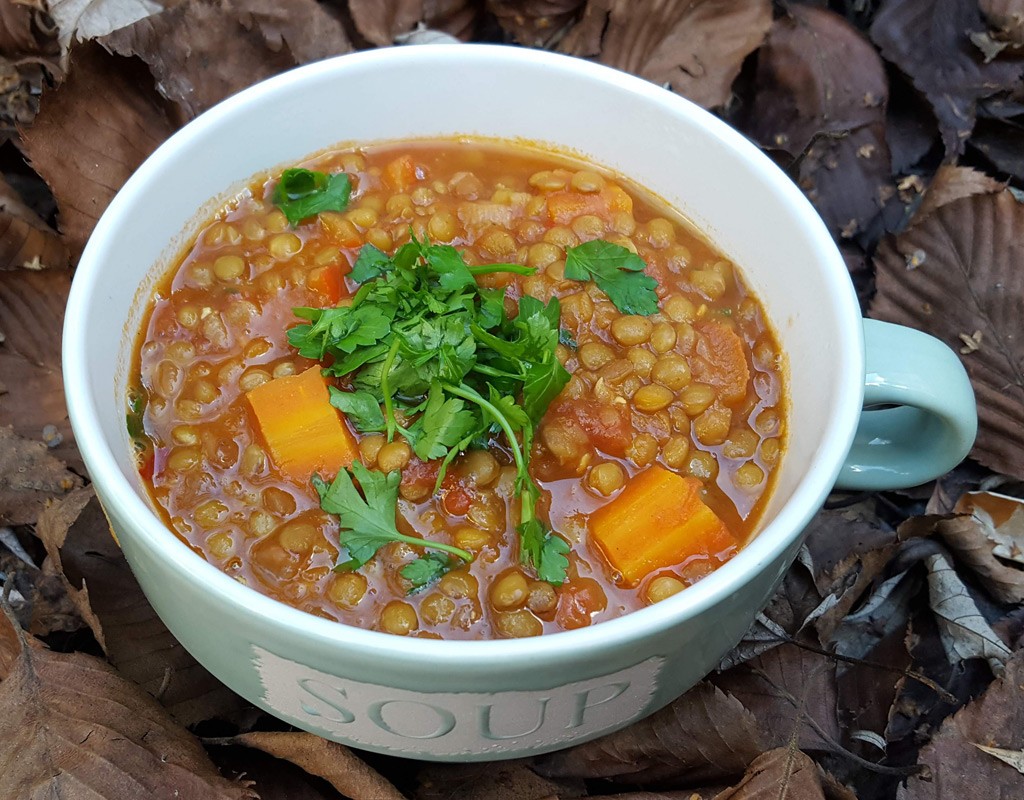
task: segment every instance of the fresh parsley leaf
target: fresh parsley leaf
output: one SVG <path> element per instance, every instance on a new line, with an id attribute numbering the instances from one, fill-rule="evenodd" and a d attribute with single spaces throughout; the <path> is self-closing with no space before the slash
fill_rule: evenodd
<path id="1" fill-rule="evenodd" d="M 537 569 L 539 579 L 559 587 L 566 579 L 566 574 L 569 564 L 566 556 L 570 551 L 570 545 L 559 536 L 549 532 L 543 542 L 541 550 L 540 562 Z"/>
<path id="2" fill-rule="evenodd" d="M 398 488 L 402 476 L 397 470 L 386 474 L 368 470 L 360 461 L 355 461 L 349 470 L 341 469 L 330 486 L 318 475 L 313 476 L 312 483 L 320 497 L 322 510 L 338 516 L 340 527 L 339 542 L 347 552 L 348 560 L 338 562 L 335 569 L 345 571 L 359 568 L 368 562 L 380 548 L 392 542 L 402 542 L 415 546 L 443 550 L 468 561 L 472 560 L 471 554 L 454 546 L 401 534 L 396 527 Z M 362 495 L 355 487 L 353 476 L 360 484 Z"/>
<path id="3" fill-rule="evenodd" d="M 657 312 L 656 280 L 642 272 L 646 265 L 641 258 L 624 247 L 604 240 L 594 240 L 566 250 L 565 277 L 573 280 L 584 281 L 592 279 L 620 311 L 627 314 L 651 315 Z"/>
<path id="4" fill-rule="evenodd" d="M 343 392 L 333 386 L 329 386 L 330 404 L 343 412 L 347 418 L 360 433 L 376 433 L 385 431 L 385 423 L 383 414 L 376 398 L 368 392 L 359 391 L 353 392 Z"/>
<path id="5" fill-rule="evenodd" d="M 405 565 L 400 571 L 401 576 L 411 583 L 410 594 L 420 590 L 438 579 L 453 568 L 455 563 L 449 556 L 439 553 L 428 553 Z"/>
<path id="6" fill-rule="evenodd" d="M 475 285 L 475 279 L 461 256 L 455 248 L 449 245 L 425 245 L 422 250 L 428 265 L 438 274 L 440 287 L 448 291 L 455 291 Z"/>
<path id="7" fill-rule="evenodd" d="M 349 277 L 357 283 L 364 284 L 368 281 L 378 277 L 388 270 L 391 266 L 391 261 L 386 254 L 371 244 L 365 244 L 360 250 Z"/>
<path id="8" fill-rule="evenodd" d="M 349 176 L 344 173 L 327 174 L 302 168 L 292 168 L 284 171 L 275 188 L 272 199 L 285 215 L 292 227 L 296 226 L 303 220 L 324 211 L 342 211 L 347 207 L 351 193 L 351 182 Z"/>
<path id="9" fill-rule="evenodd" d="M 479 417 L 473 410 L 466 408 L 466 401 L 455 396 L 445 400 L 443 391 L 439 383 L 434 382 L 430 389 L 422 416 L 418 421 L 421 432 L 414 446 L 415 454 L 423 461 L 441 458 L 472 431 L 480 426 Z"/>
<path id="10" fill-rule="evenodd" d="M 552 357 L 547 362 L 527 364 L 523 387 L 523 407 L 534 424 L 538 424 L 550 404 L 570 380 L 570 374 L 556 358 Z"/>

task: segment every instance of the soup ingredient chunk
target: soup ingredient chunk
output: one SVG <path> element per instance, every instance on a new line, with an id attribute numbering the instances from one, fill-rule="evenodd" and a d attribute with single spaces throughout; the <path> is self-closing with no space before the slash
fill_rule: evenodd
<path id="1" fill-rule="evenodd" d="M 266 445 L 278 469 L 290 479 L 305 483 L 314 472 L 321 471 L 333 474 L 358 457 L 358 446 L 331 402 L 327 386 L 318 367 L 312 367 L 299 375 L 279 377 L 251 389 L 246 395 Z"/>
<path id="2" fill-rule="evenodd" d="M 694 555 L 715 555 L 736 547 L 738 543 L 726 526 L 700 498 L 700 482 L 692 478 L 686 478 L 656 465 L 635 476 L 615 499 L 595 512 L 590 523 L 591 535 L 612 567 L 621 574 L 627 584 L 633 585 L 655 570 L 679 564 Z"/>

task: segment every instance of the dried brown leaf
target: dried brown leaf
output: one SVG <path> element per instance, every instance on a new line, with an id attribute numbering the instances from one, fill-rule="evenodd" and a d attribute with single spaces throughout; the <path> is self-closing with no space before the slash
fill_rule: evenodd
<path id="1" fill-rule="evenodd" d="M 955 508 L 957 514 L 970 514 L 982 526 L 985 536 L 993 545 L 992 552 L 994 556 L 1024 565 L 1024 501 L 1019 498 L 988 491 L 978 491 L 965 493 L 959 500 Z"/>
<path id="2" fill-rule="evenodd" d="M 1020 336 L 1020 310 L 1024 301 L 1024 272 L 1018 268 L 1024 261 L 1024 204 L 1018 203 L 1009 191 L 991 195 L 979 195 L 949 203 L 892 240 L 883 243 L 876 256 L 878 290 L 870 311 L 873 317 L 922 329 L 960 351 L 977 396 L 980 430 L 971 455 L 992 469 L 1019 477 L 1024 476 L 1024 372 L 1024 337 Z M 976 346 L 968 347 L 962 336 L 970 338 Z"/>
<path id="3" fill-rule="evenodd" d="M 487 0 L 487 8 L 497 19 L 502 28 L 512 39 L 520 44 L 531 47 L 548 47 L 565 33 L 566 27 L 575 19 L 586 0 Z"/>
<path id="4" fill-rule="evenodd" d="M 977 51 L 969 34 L 984 32 L 977 3 L 967 0 L 884 0 L 871 25 L 870 34 L 884 57 L 902 70 L 931 103 L 937 118 L 948 160 L 961 153 L 974 125 L 978 100 L 1014 86 L 1024 71 L 1024 65 L 998 60 L 985 64 L 976 55 Z"/>
<path id="5" fill-rule="evenodd" d="M 622 730 L 596 740 L 566 750 L 537 757 L 534 762 L 538 772 L 549 777 L 603 778 L 640 785 L 658 783 L 670 780 L 679 783 L 699 783 L 737 776 L 764 748 L 755 718 L 734 698 L 707 682 L 702 682 L 660 711 Z"/>
<path id="6" fill-rule="evenodd" d="M 715 685 L 737 699 L 757 720 L 768 747 L 781 747 L 794 740 L 801 750 L 834 750 L 841 736 L 837 715 L 836 664 L 832 659 L 788 642 L 744 664 L 714 677 Z"/>
<path id="7" fill-rule="evenodd" d="M 252 732 L 217 741 L 221 744 L 236 744 L 258 749 L 275 757 L 289 761 L 304 769 L 308 773 L 325 779 L 336 789 L 351 800 L 405 800 L 404 796 L 387 780 L 344 746 L 308 733 Z"/>
<path id="8" fill-rule="evenodd" d="M 67 463 L 71 468 L 84 474 L 84 466 L 75 444 L 66 409 L 61 370 L 61 341 L 64 312 L 71 281 L 71 274 L 65 270 L 18 271 L 0 271 L 0 327 L 5 338 L 0 344 L 0 373 L 6 385 L 6 391 L 0 393 L 0 425 L 12 425 L 17 434 L 31 441 L 45 441 L 52 456 Z"/>
<path id="9" fill-rule="evenodd" d="M 975 744 L 978 749 L 998 759 L 1011 766 L 1024 776 L 1024 750 L 1011 750 Z"/>
<path id="10" fill-rule="evenodd" d="M 540 800 L 553 797 L 563 800 L 587 795 L 583 782 L 570 786 L 563 783 L 556 783 L 538 775 L 522 760 L 500 762 L 464 764 L 434 764 L 426 766 L 417 776 L 417 786 L 413 796 L 417 800 L 520 800 Z"/>
<path id="11" fill-rule="evenodd" d="M 65 63 L 73 42 L 84 42 L 101 37 L 161 11 L 163 6 L 154 0 L 49 0 L 49 11 L 59 31 L 60 48 Z"/>
<path id="12" fill-rule="evenodd" d="M 922 518 L 922 523 L 931 526 L 932 530 L 954 553 L 958 562 L 973 570 L 982 579 L 985 590 L 1000 602 L 1013 604 L 1024 603 L 1024 569 L 1013 566 L 1006 561 L 1024 563 L 1024 501 L 983 491 L 966 495 L 958 502 L 953 515 Z"/>
<path id="13" fill-rule="evenodd" d="M 813 624 L 822 643 L 829 641 L 836 628 L 891 559 L 897 548 L 896 533 L 877 514 L 873 503 L 864 502 L 842 508 L 821 510 L 809 523 L 805 540 L 806 564 L 822 597 L 836 597 L 835 604 L 820 614 Z"/>
<path id="14" fill-rule="evenodd" d="M 8 0 L 0 5 L 0 55 L 7 59 L 15 60 L 35 56 L 51 56 L 57 53 L 56 31 L 46 18 L 45 5 L 28 2 L 15 2 Z"/>
<path id="15" fill-rule="evenodd" d="M 33 121 L 39 111 L 39 96 L 47 80 L 47 74 L 59 72 L 45 60 L 23 60 L 12 62 L 0 56 L 0 144 L 17 137 L 19 130 Z"/>
<path id="16" fill-rule="evenodd" d="M 160 93 L 180 108 L 184 121 L 192 118 L 228 96 L 252 84 L 299 64 L 350 51 L 351 46 L 339 21 L 330 15 L 314 0 L 297 0 L 284 6 L 271 0 L 189 0 L 103 37 L 101 43 L 110 52 L 125 56 L 138 56 L 148 65 Z"/>
<path id="17" fill-rule="evenodd" d="M 236 747 L 212 747 L 207 751 L 222 775 L 230 780 L 247 782 L 261 800 L 342 800 L 341 795 L 319 778 L 310 775 L 290 762 L 268 756 L 260 751 L 240 746 Z"/>
<path id="18" fill-rule="evenodd" d="M 90 490 L 83 490 L 52 506 L 40 517 L 36 531 L 46 547 L 51 568 L 65 577 L 68 589 L 82 616 L 116 668 L 160 701 L 176 719 L 187 725 L 216 717 L 230 716 L 245 706 L 244 701 L 225 687 L 196 662 L 164 626 L 146 599 L 112 536 L 102 509 Z"/>
<path id="19" fill-rule="evenodd" d="M 1007 663 L 1003 676 L 991 684 L 984 694 L 944 721 L 938 731 L 920 752 L 919 763 L 927 766 L 928 772 L 924 775 L 912 777 L 898 792 L 898 800 L 963 800 L 967 798 L 1013 798 L 1021 796 L 1021 775 L 1011 766 L 979 750 L 976 745 L 1019 751 L 1024 749 L 1024 693 L 1020 690 L 1024 682 L 1024 650 L 1016 652 Z"/>
<path id="20" fill-rule="evenodd" d="M 19 646 L 7 677 L 0 684 L 0 797 L 35 799 L 66 797 L 111 800 L 165 799 L 189 797 L 217 800 L 256 798 L 245 786 L 222 779 L 196 739 L 175 723 L 157 703 L 99 659 L 80 653 L 61 654 L 32 645 Z M 4 636 L 2 649 L 9 652 L 9 636 Z"/>
<path id="21" fill-rule="evenodd" d="M 1020 180 L 1024 178 L 1024 130 L 1021 126 L 993 120 L 980 120 L 970 139 L 970 145 L 981 152 L 997 170 Z"/>
<path id="22" fill-rule="evenodd" d="M 956 664 L 971 658 L 984 658 L 998 676 L 1012 652 L 993 630 L 945 555 L 940 552 L 928 556 L 924 562 L 928 570 L 929 602 L 938 624 L 941 639 L 949 664 Z"/>
<path id="23" fill-rule="evenodd" d="M 16 190 L 0 176 L 0 270 L 24 267 L 35 269 L 67 266 L 69 257 L 66 246 L 60 236 L 31 209 L 22 200 Z"/>
<path id="24" fill-rule="evenodd" d="M 714 800 L 857 800 L 853 794 L 833 781 L 826 781 L 820 768 L 807 756 L 799 750 L 790 747 L 771 750 L 760 756 L 750 764 L 742 780 L 735 786 L 716 795 Z"/>
<path id="25" fill-rule="evenodd" d="M 782 149 L 801 159 L 795 177 L 835 235 L 849 237 L 865 230 L 894 192 L 889 151 L 885 135 L 885 115 L 889 89 L 884 66 L 873 46 L 847 21 L 835 13 L 811 6 L 793 5 L 773 24 L 764 47 L 759 51 L 754 101 L 749 114 L 749 131 L 763 146 Z"/>
<path id="26" fill-rule="evenodd" d="M 97 220 L 117 191 L 147 156 L 174 130 L 161 106 L 142 65 L 106 54 L 96 44 L 88 44 L 74 50 L 69 78 L 56 89 L 44 96 L 36 122 L 22 134 L 22 147 L 32 165 L 50 187 L 58 204 L 60 227 L 74 256 L 80 253 Z"/>
<path id="27" fill-rule="evenodd" d="M 979 194 L 995 194 L 1006 188 L 1006 184 L 990 177 L 984 173 L 971 168 L 945 164 L 940 166 L 924 195 L 915 215 L 916 220 L 924 219 L 939 208 L 953 201 Z"/>
<path id="28" fill-rule="evenodd" d="M 979 6 L 986 19 L 996 28 L 996 35 L 998 39 L 1014 43 L 1018 45 L 1024 45 L 1024 0 L 980 0 Z"/>
<path id="29" fill-rule="evenodd" d="M 8 427 L 0 427 L 0 524 L 33 524 L 50 501 L 67 493 L 82 483 L 82 478 L 67 470 L 65 466 L 51 455 L 43 443 L 25 440 L 18 436 Z"/>
<path id="30" fill-rule="evenodd" d="M 369 43 L 380 46 L 392 45 L 399 35 L 410 32 L 423 18 L 423 0 L 348 0 L 348 7 L 357 30 Z"/>
<path id="31" fill-rule="evenodd" d="M 560 43 L 559 50 L 573 55 L 596 58 L 600 62 L 632 73 L 669 88 L 705 108 L 720 107 L 730 102 L 732 86 L 746 57 L 760 46 L 771 24 L 771 3 L 767 0 L 694 0 L 685 4 L 667 0 L 588 0 L 583 16 Z"/>

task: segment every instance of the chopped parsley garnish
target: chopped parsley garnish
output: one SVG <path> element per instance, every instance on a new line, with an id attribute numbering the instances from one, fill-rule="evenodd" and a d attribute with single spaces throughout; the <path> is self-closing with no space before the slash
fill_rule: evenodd
<path id="1" fill-rule="evenodd" d="M 400 571 L 401 576 L 411 583 L 410 593 L 415 592 L 434 582 L 452 569 L 457 562 L 448 556 L 440 553 L 427 553 L 404 566 Z"/>
<path id="2" fill-rule="evenodd" d="M 581 281 L 594 280 L 596 284 L 622 313 L 648 316 L 657 312 L 658 299 L 655 293 L 656 280 L 644 273 L 645 263 L 640 257 L 623 246 L 602 240 L 594 240 L 575 247 L 566 248 L 565 278 Z"/>
<path id="3" fill-rule="evenodd" d="M 398 490 L 401 477 L 398 471 L 383 473 L 366 469 L 361 462 L 355 461 L 349 470 L 341 469 L 330 485 L 317 475 L 313 475 L 313 485 L 320 497 L 322 509 L 339 517 L 341 531 L 338 539 L 347 552 L 348 558 L 335 566 L 342 571 L 357 569 L 367 563 L 380 548 L 392 542 L 403 542 L 411 545 L 445 551 L 468 561 L 472 560 L 471 553 L 450 545 L 405 535 L 399 532 L 396 526 L 396 513 Z M 354 487 L 353 476 L 359 483 L 362 493 Z"/>
<path id="4" fill-rule="evenodd" d="M 326 361 L 325 374 L 344 377 L 355 391 L 332 393 L 332 402 L 348 414 L 359 431 L 384 431 L 389 441 L 401 435 L 421 460 L 441 460 L 437 488 L 453 458 L 470 448 L 487 448 L 497 437 L 503 437 L 515 463 L 517 492 L 521 505 L 519 525 L 521 561 L 533 567 L 542 579 L 559 586 L 565 579 L 567 545 L 535 515 L 540 492 L 529 473 L 529 455 L 535 429 L 548 406 L 570 379 L 554 352 L 559 342 L 560 301 L 521 297 L 515 318 L 506 315 L 503 291 L 478 287 L 474 276 L 491 272 L 533 273 L 532 268 L 503 264 L 469 267 L 455 248 L 413 239 L 390 257 L 368 244 L 361 249 L 349 278 L 361 284 L 350 305 L 325 309 L 297 308 L 295 314 L 308 322 L 288 330 L 289 341 L 303 356 Z M 361 567 L 385 541 L 408 541 L 394 528 L 399 475 L 382 476 L 354 463 L 352 472 L 367 495 L 364 502 L 344 469 L 329 488 L 321 479 L 317 485 L 325 511 L 338 514 L 343 528 L 342 543 L 349 553 L 343 568 Z M 431 563 L 412 562 L 403 574 L 415 587 L 442 574 L 438 557 Z M 410 543 L 469 557 L 456 549 L 414 538 Z M 399 425 L 398 411 L 407 424 Z"/>
<path id="5" fill-rule="evenodd" d="M 285 215 L 293 228 L 305 219 L 316 215 L 324 211 L 342 211 L 347 207 L 351 193 L 351 182 L 349 176 L 344 173 L 327 174 L 302 168 L 292 168 L 284 171 L 274 190 L 272 200 Z"/>

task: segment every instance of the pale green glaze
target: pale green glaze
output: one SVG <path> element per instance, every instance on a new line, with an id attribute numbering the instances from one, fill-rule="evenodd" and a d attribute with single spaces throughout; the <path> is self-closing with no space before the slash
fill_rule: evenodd
<path id="1" fill-rule="evenodd" d="M 922 484 L 947 472 L 966 456 L 972 447 L 977 430 L 975 397 L 967 374 L 958 356 L 938 339 L 912 329 L 875 320 L 864 320 L 865 367 L 864 407 L 854 440 L 836 485 L 842 488 L 865 490 L 895 489 Z"/>

